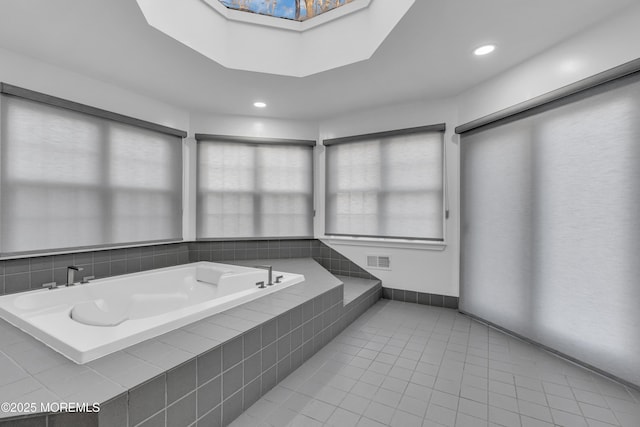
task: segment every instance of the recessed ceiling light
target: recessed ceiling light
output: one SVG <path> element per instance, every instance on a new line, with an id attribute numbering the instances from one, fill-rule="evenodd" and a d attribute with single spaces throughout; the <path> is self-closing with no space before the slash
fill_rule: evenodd
<path id="1" fill-rule="evenodd" d="M 264 102 L 258 101 L 253 103 L 254 107 L 260 108 L 264 108 L 268 105 Z"/>
<path id="2" fill-rule="evenodd" d="M 478 56 L 480 56 L 488 54 L 494 51 L 495 49 L 495 45 L 484 45 L 474 50 L 474 54 Z"/>

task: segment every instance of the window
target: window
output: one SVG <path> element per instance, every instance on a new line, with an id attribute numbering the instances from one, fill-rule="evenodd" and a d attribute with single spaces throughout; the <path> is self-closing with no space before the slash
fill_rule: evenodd
<path id="1" fill-rule="evenodd" d="M 8 255 L 156 241 L 180 240 L 182 236 L 182 152 L 180 136 L 149 129 L 158 126 L 3 84 L 1 97 L 0 172 L 0 255 Z M 127 119 L 130 123 L 106 119 L 103 115 Z M 131 123 L 140 123 L 143 127 Z"/>
<path id="2" fill-rule="evenodd" d="M 325 234 L 443 241 L 444 237 L 443 144 L 444 125 L 430 126 L 329 140 L 325 140 L 326 149 L 326 217 Z"/>
<path id="3" fill-rule="evenodd" d="M 225 6 L 232 9 L 281 18 L 299 21 L 303 21 L 346 4 L 350 3 L 354 0 L 333 0 L 329 1 L 325 0 L 258 0 L 218 0 Z"/>
<path id="4" fill-rule="evenodd" d="M 627 75 L 629 66 L 621 66 L 525 103 L 491 116 L 484 126 L 464 125 L 468 129 L 461 136 L 461 199 L 463 216 L 461 220 L 461 309 L 636 385 L 640 385 L 639 285 L 640 259 L 640 190 L 640 68 L 636 60 L 634 74 Z M 624 77 L 613 78 L 622 69 Z"/>
<path id="5" fill-rule="evenodd" d="M 202 239 L 231 238 L 274 238 L 309 237 L 313 236 L 313 141 L 302 141 L 238 138 L 222 136 L 197 134 L 198 147 L 197 222 L 197 238 Z"/>

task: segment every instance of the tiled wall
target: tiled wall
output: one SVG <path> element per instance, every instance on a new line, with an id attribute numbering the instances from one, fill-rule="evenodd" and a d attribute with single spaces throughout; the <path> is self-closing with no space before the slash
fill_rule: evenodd
<path id="1" fill-rule="evenodd" d="M 226 261 L 271 258 L 288 258 L 311 257 L 332 273 L 346 276 L 373 279 L 376 278 L 318 240 L 311 239 L 301 240 L 267 240 L 198 242 L 168 244 L 121 249 L 95 251 L 0 261 L 0 295 L 38 289 L 45 283 L 54 281 L 60 284 L 66 283 L 67 266 L 74 265 L 84 268 L 76 277 L 94 276 L 100 278 L 199 261 Z"/>
<path id="2" fill-rule="evenodd" d="M 0 261 L 0 294 L 5 294 L 25 291 L 41 288 L 42 284 L 54 281 L 60 284 L 66 283 L 67 266 L 72 265 L 82 267 L 83 271 L 75 276 L 80 279 L 86 276 L 106 277 L 177 265 L 189 262 L 189 249 L 187 243 L 178 243 L 121 249 L 95 251 L 27 258 Z"/>
<path id="3" fill-rule="evenodd" d="M 241 260 L 272 258 L 288 258 L 311 257 L 333 274 L 370 279 L 376 278 L 336 251 L 316 239 L 302 239 L 298 240 L 269 240 L 196 242 L 189 243 L 190 253 L 190 261 L 218 261 Z"/>
<path id="4" fill-rule="evenodd" d="M 428 305 L 447 308 L 458 309 L 459 298 L 450 296 L 417 292 L 408 290 L 396 289 L 384 287 L 382 290 L 382 298 L 392 300 L 415 303 L 424 305 Z"/>

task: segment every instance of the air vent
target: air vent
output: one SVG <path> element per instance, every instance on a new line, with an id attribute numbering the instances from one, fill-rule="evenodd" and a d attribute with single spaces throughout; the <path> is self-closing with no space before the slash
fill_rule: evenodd
<path id="1" fill-rule="evenodd" d="M 375 269 L 391 270 L 390 256 L 386 255 L 367 255 L 367 267 Z"/>

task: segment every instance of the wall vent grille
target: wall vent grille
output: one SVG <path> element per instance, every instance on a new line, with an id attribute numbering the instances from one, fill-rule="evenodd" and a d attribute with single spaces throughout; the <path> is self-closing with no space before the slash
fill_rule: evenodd
<path id="1" fill-rule="evenodd" d="M 367 267 L 375 269 L 391 270 L 391 260 L 390 256 L 386 255 L 367 255 Z"/>

